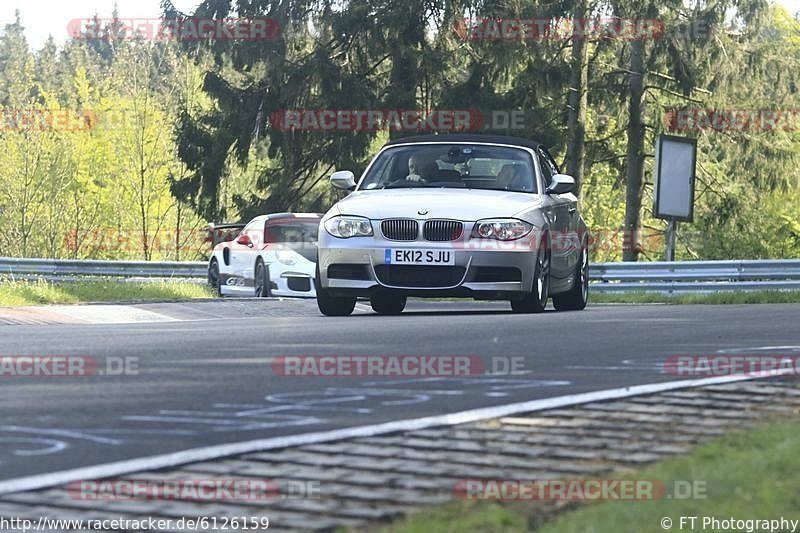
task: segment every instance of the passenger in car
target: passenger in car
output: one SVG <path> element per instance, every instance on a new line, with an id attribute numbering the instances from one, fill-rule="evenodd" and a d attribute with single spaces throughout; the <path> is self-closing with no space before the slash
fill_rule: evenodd
<path id="1" fill-rule="evenodd" d="M 519 191 L 523 191 L 527 192 L 532 191 L 532 180 L 524 175 L 522 167 L 514 164 L 506 164 L 501 169 L 497 176 L 497 187 L 507 189 L 505 190 Z"/>

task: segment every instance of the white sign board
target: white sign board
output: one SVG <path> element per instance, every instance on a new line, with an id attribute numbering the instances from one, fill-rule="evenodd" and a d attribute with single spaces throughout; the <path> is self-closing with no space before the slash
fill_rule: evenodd
<path id="1" fill-rule="evenodd" d="M 694 190 L 694 181 L 696 161 L 696 140 L 694 139 L 664 135 L 659 135 L 656 141 L 654 189 L 654 205 L 653 216 L 657 218 L 678 220 L 691 222 L 693 218 Z"/>

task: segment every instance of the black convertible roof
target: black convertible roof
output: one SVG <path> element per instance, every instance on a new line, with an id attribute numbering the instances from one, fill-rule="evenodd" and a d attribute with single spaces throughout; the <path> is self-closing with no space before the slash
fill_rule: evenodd
<path id="1" fill-rule="evenodd" d="M 428 143 L 432 142 L 451 143 L 473 143 L 477 142 L 495 144 L 502 144 L 536 149 L 543 145 L 538 141 L 516 137 L 496 135 L 468 134 L 443 134 L 441 135 L 426 135 L 410 136 L 396 139 L 389 142 L 384 146 L 388 146 L 411 143 Z"/>

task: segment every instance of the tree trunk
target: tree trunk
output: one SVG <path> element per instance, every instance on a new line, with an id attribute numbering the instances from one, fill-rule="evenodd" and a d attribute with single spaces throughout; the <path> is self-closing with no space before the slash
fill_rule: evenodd
<path id="1" fill-rule="evenodd" d="M 627 129 L 626 176 L 626 206 L 623 241 L 623 261 L 636 261 L 638 257 L 638 240 L 637 231 L 639 226 L 643 187 L 644 145 L 645 127 L 643 119 L 644 65 L 644 41 L 640 39 L 631 41 L 631 62 L 629 84 L 629 121 Z"/>
<path id="2" fill-rule="evenodd" d="M 397 3 L 393 13 L 398 19 L 394 22 L 398 25 L 397 46 L 393 48 L 391 58 L 392 64 L 389 76 L 389 85 L 386 97 L 386 102 L 391 109 L 404 110 L 414 110 L 418 108 L 417 97 L 417 87 L 420 79 L 424 79 L 424 75 L 421 71 L 420 58 L 420 49 L 424 43 L 425 37 L 424 31 L 425 25 L 423 8 L 413 3 Z M 413 133 L 401 130 L 389 130 L 390 139 L 394 139 L 412 134 Z"/>
<path id="3" fill-rule="evenodd" d="M 579 196 L 584 176 L 585 146 L 586 120 L 588 93 L 588 48 L 586 39 L 577 38 L 573 40 L 570 90 L 568 99 L 569 111 L 568 121 L 569 139 L 567 151 L 567 173 L 575 178 L 577 187 L 575 194 Z M 585 19 L 587 11 L 586 0 L 578 0 L 575 13 L 575 19 Z"/>

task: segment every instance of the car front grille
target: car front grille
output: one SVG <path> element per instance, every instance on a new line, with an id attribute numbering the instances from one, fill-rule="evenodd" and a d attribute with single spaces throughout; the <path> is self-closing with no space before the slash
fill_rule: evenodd
<path id="1" fill-rule="evenodd" d="M 418 237 L 419 229 L 418 222 L 412 219 L 388 219 L 381 222 L 381 229 L 385 238 L 390 240 L 405 241 L 415 241 Z"/>
<path id="2" fill-rule="evenodd" d="M 461 266 L 423 266 L 401 265 L 375 265 L 375 272 L 380 282 L 386 285 L 398 287 L 423 288 L 450 287 L 458 285 L 464 277 L 466 269 Z"/>
<path id="3" fill-rule="evenodd" d="M 442 242 L 454 241 L 460 239 L 463 234 L 463 223 L 451 220 L 429 220 L 424 223 L 423 230 L 423 237 L 425 241 Z M 386 219 L 381 224 L 381 229 L 384 236 L 387 240 L 406 241 L 413 241 L 418 239 L 419 235 L 419 224 L 416 220 L 410 219 Z"/>
<path id="4" fill-rule="evenodd" d="M 425 240 L 430 241 L 454 241 L 459 239 L 463 233 L 463 225 L 460 221 L 444 220 L 430 220 L 425 222 L 423 233 Z"/>

